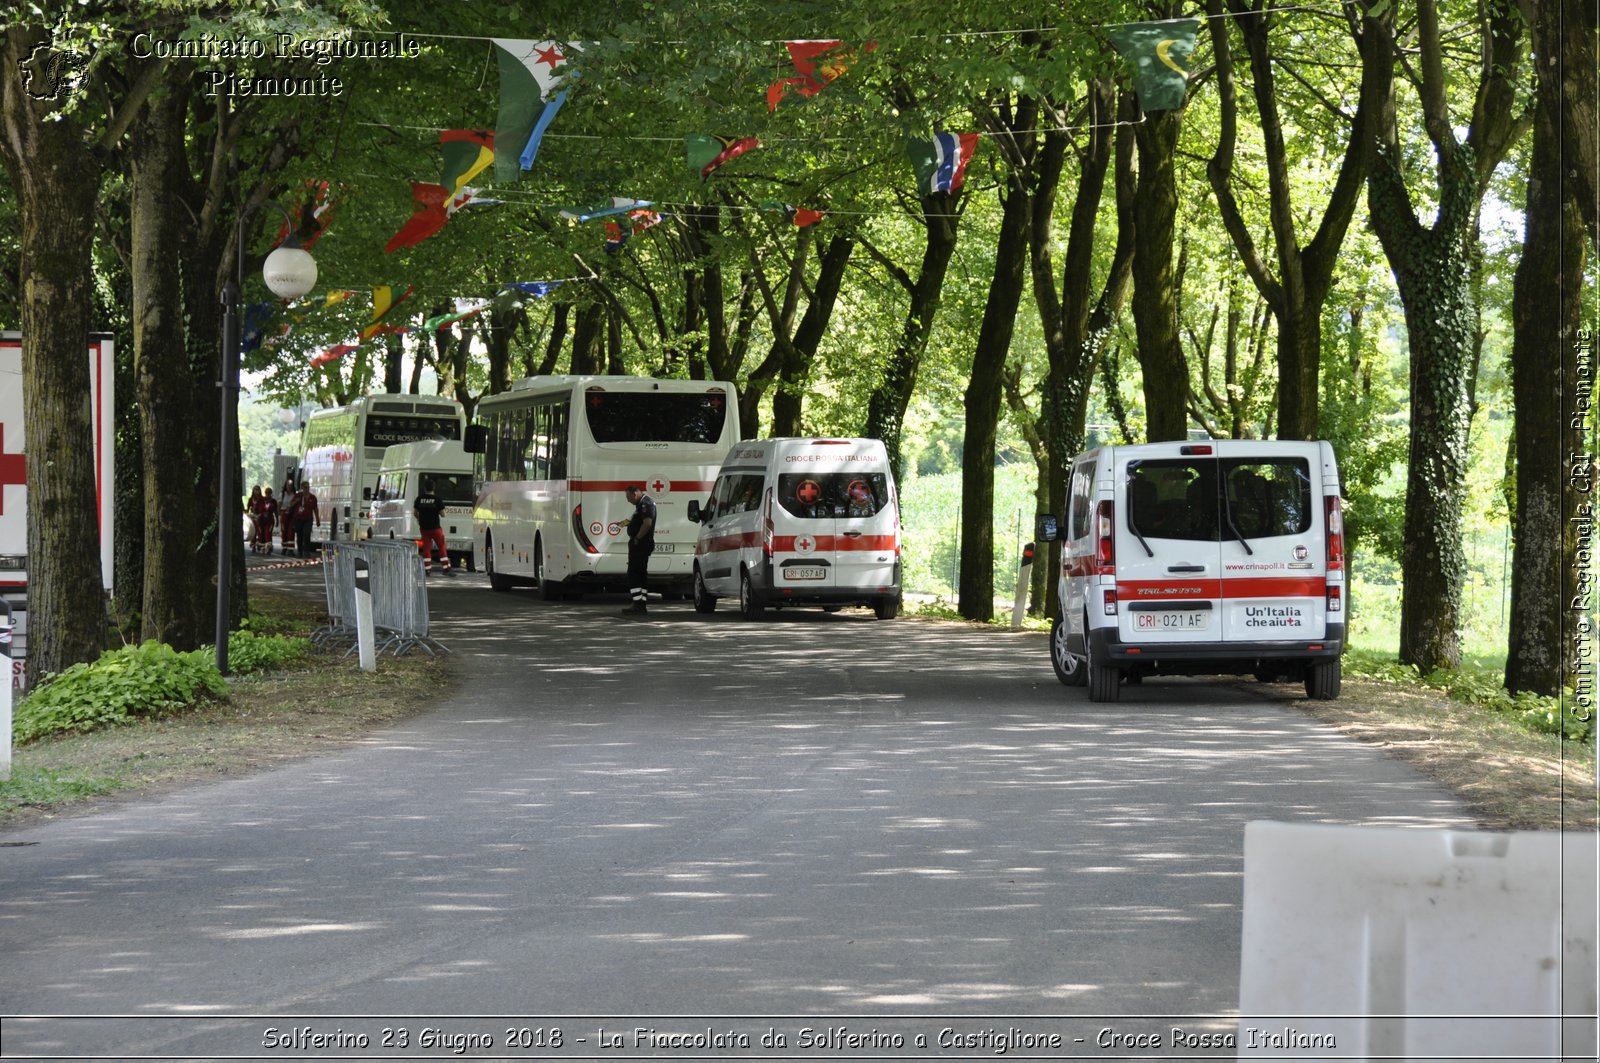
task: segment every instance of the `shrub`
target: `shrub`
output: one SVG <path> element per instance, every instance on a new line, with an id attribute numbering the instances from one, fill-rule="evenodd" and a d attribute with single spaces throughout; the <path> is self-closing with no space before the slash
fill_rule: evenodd
<path id="1" fill-rule="evenodd" d="M 227 689 L 210 656 L 204 650 L 181 653 L 162 643 L 151 641 L 108 651 L 92 663 L 78 664 L 51 678 L 17 706 L 13 723 L 13 739 L 20 744 L 49 734 L 66 731 L 82 732 L 122 722 L 136 716 L 155 716 L 191 705 L 204 697 L 221 697 Z"/>
<path id="2" fill-rule="evenodd" d="M 280 635 L 262 635 L 250 630 L 243 630 L 230 633 L 228 652 L 230 670 L 237 673 L 255 672 L 278 666 L 307 654 L 311 646 L 310 639 Z"/>

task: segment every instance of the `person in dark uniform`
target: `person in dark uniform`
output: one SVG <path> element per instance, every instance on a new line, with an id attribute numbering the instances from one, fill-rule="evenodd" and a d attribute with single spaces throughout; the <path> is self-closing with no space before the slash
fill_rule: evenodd
<path id="1" fill-rule="evenodd" d="M 654 536 L 657 512 L 655 503 L 639 485 L 629 485 L 625 492 L 628 502 L 634 505 L 635 509 L 627 524 L 629 541 L 628 552 L 628 575 L 632 602 L 623 612 L 640 616 L 647 612 L 646 601 L 647 565 L 655 547 Z"/>
<path id="2" fill-rule="evenodd" d="M 413 506 L 420 532 L 421 552 L 426 574 L 432 574 L 432 554 L 436 550 L 443 571 L 448 576 L 454 575 L 442 526 L 442 513 L 443 505 L 437 492 L 435 480 L 430 477 L 424 479 Z"/>

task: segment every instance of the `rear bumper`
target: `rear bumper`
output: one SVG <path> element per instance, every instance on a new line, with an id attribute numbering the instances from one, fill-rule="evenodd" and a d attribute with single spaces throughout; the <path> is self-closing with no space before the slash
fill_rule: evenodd
<path id="1" fill-rule="evenodd" d="M 868 603 L 901 597 L 900 568 L 896 563 L 892 586 L 877 585 L 855 587 L 821 586 L 813 588 L 793 584 L 775 585 L 772 561 L 768 560 L 750 570 L 752 587 L 768 604 L 779 606 L 789 603 L 832 604 Z"/>
<path id="2" fill-rule="evenodd" d="M 1327 624 L 1325 637 L 1319 640 L 1158 643 L 1123 643 L 1116 627 L 1091 629 L 1090 638 L 1095 659 L 1131 666 L 1136 665 L 1155 671 L 1210 673 L 1248 673 L 1256 671 L 1265 662 L 1303 662 L 1338 658 L 1343 652 L 1345 637 L 1344 624 Z"/>

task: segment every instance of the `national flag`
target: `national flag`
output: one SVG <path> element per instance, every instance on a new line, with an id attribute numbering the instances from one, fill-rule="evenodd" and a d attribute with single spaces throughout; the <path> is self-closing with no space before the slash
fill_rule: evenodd
<path id="1" fill-rule="evenodd" d="M 783 213 L 788 221 L 798 228 L 806 228 L 821 221 L 825 216 L 825 212 L 782 203 L 775 200 L 765 200 L 758 203 L 759 209 Z"/>
<path id="2" fill-rule="evenodd" d="M 243 315 L 241 342 L 241 352 L 246 353 L 254 351 L 263 345 L 268 325 L 278 304 L 273 301 L 247 303 Z"/>
<path id="3" fill-rule="evenodd" d="M 552 41 L 493 38 L 497 54 L 500 78 L 500 101 L 495 136 L 500 148 L 495 154 L 496 181 L 504 183 L 515 181 L 519 172 L 531 169 L 546 129 L 566 100 L 566 81 L 577 76 L 576 71 L 569 71 L 566 65 L 575 47 Z"/>
<path id="4" fill-rule="evenodd" d="M 793 40 L 785 42 L 793 64 L 800 76 L 780 79 L 772 83 L 767 91 L 769 111 L 774 110 L 791 88 L 807 98 L 816 95 L 830 82 L 846 70 L 856 59 L 856 51 L 844 47 L 841 40 Z M 863 48 L 867 53 L 876 49 L 876 42 L 870 42 Z"/>
<path id="5" fill-rule="evenodd" d="M 325 309 L 356 295 L 355 290 L 332 290 L 326 295 L 323 307 Z"/>
<path id="6" fill-rule="evenodd" d="M 454 300 L 454 310 L 425 319 L 421 327 L 421 331 L 434 331 L 442 328 L 480 313 L 490 305 L 489 300 L 466 300 L 458 298 Z"/>
<path id="7" fill-rule="evenodd" d="M 502 292 L 514 291 L 535 297 L 546 297 L 563 282 L 559 280 L 553 281 L 513 282 L 509 282 L 503 286 Z"/>
<path id="8" fill-rule="evenodd" d="M 631 236 L 652 227 L 660 222 L 661 214 L 647 209 L 628 211 L 628 219 L 626 223 L 619 221 L 609 221 L 605 223 L 606 238 L 605 251 L 610 252 L 619 251 Z"/>
<path id="9" fill-rule="evenodd" d="M 304 249 L 310 249 L 320 237 L 330 222 L 335 203 L 329 197 L 329 182 L 306 180 L 305 184 L 306 192 L 294 224 L 294 233 L 303 234 L 299 238 L 299 246 Z M 287 220 L 281 224 L 273 246 L 280 246 L 290 236 L 290 226 Z"/>
<path id="10" fill-rule="evenodd" d="M 360 345 L 356 343 L 343 343 L 333 347 L 312 358 L 310 365 L 314 368 L 319 368 L 340 359 L 346 354 L 356 350 Z"/>
<path id="11" fill-rule="evenodd" d="M 360 331 L 360 340 L 365 341 L 383 332 L 405 332 L 404 328 L 384 322 L 393 310 L 412 295 L 413 288 L 409 286 L 399 298 L 394 298 L 392 287 L 386 285 L 373 288 L 373 311 L 370 323 Z"/>
<path id="12" fill-rule="evenodd" d="M 760 140 L 754 137 L 735 137 L 698 134 L 691 134 L 686 137 L 687 156 L 689 169 L 705 180 L 714 171 L 727 162 L 749 151 L 762 146 Z"/>
<path id="13" fill-rule="evenodd" d="M 561 217 L 571 222 L 585 222 L 599 218 L 621 214 L 652 206 L 652 202 L 622 197 L 611 198 L 586 207 L 561 208 L 558 213 Z"/>
<path id="14" fill-rule="evenodd" d="M 952 134 L 939 132 L 929 141 L 911 141 L 908 146 L 908 153 L 917 177 L 919 194 L 925 196 L 937 193 L 953 193 L 959 190 L 963 182 L 965 171 L 975 151 L 979 133 Z"/>
<path id="15" fill-rule="evenodd" d="M 421 182 L 413 182 L 414 214 L 383 248 L 386 253 L 413 246 L 438 232 L 458 209 L 476 201 L 477 190 L 471 187 L 463 187 L 446 202 L 444 186 Z"/>
<path id="16" fill-rule="evenodd" d="M 1117 51 L 1136 67 L 1135 86 L 1142 111 L 1146 113 L 1181 108 L 1184 102 L 1187 87 L 1188 63 L 1193 53 L 1201 21 L 1198 17 L 1112 26 L 1108 32 Z"/>
<path id="17" fill-rule="evenodd" d="M 441 201 L 460 192 L 470 180 L 495 161 L 495 134 L 480 130 L 445 130 L 440 135 L 443 157 L 443 169 L 440 183 L 445 191 Z"/>

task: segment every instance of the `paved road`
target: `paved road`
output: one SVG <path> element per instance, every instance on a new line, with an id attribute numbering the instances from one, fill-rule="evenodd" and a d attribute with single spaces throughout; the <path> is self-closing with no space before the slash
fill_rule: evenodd
<path id="1" fill-rule="evenodd" d="M 786 611 L 753 626 L 727 608 L 705 619 L 684 603 L 655 607 L 646 622 L 620 616 L 621 596 L 556 605 L 527 590 L 494 595 L 476 575 L 433 586 L 434 633 L 454 649 L 459 688 L 437 710 L 331 756 L 0 837 L 0 1012 L 13 1015 L 370 1015 L 419 1017 L 429 1015 L 1228 1015 L 1237 1005 L 1243 826 L 1254 819 L 1421 826 L 1468 826 L 1465 809 L 1406 767 L 1301 715 L 1294 688 L 1200 680 L 1147 681 L 1116 705 L 1095 705 L 1054 681 L 1043 637 L 912 621 L 876 622 L 865 612 Z M 249 1053 L 265 1022 L 4 1023 L 4 1052 Z M 321 583 L 313 568 L 253 574 L 288 587 Z"/>

